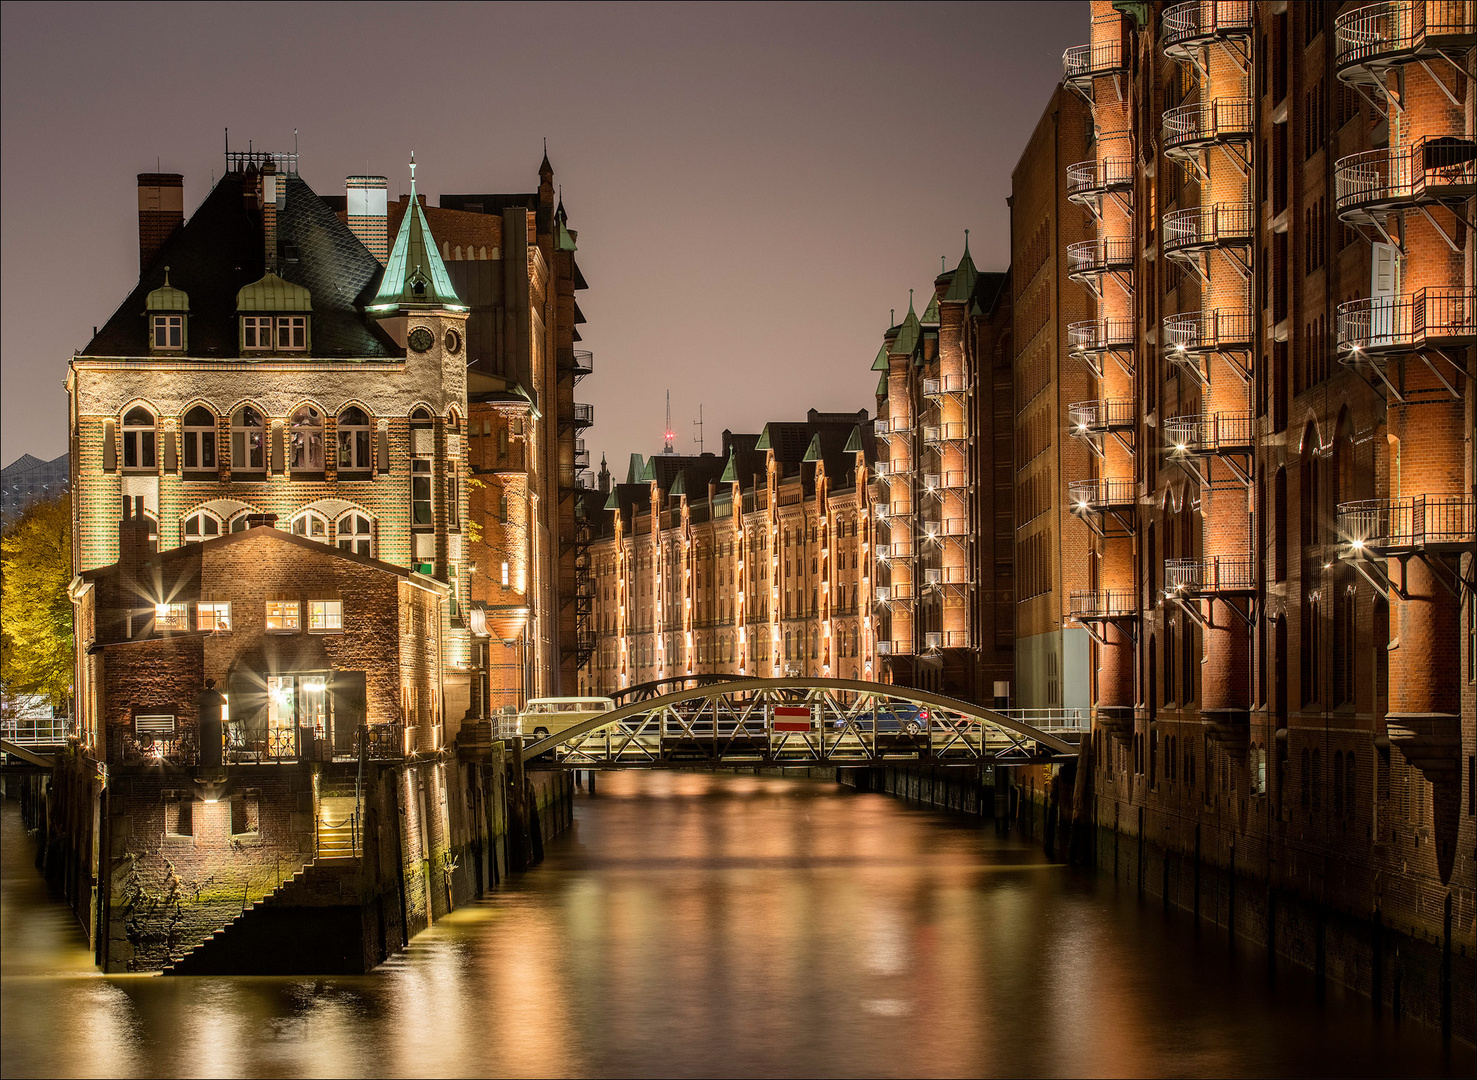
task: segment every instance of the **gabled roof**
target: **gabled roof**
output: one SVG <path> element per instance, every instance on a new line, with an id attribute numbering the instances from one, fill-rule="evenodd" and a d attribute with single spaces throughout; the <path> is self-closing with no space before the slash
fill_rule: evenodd
<path id="1" fill-rule="evenodd" d="M 973 295 L 978 274 L 969 251 L 968 240 L 968 230 L 965 230 L 965 245 L 963 255 L 942 300 L 946 302 L 967 302 Z"/>
<path id="2" fill-rule="evenodd" d="M 412 159 L 411 191 L 407 211 L 402 219 L 378 290 L 370 306 L 372 312 L 383 313 L 402 308 L 424 309 L 441 307 L 459 311 L 469 310 L 455 291 L 415 191 L 414 164 Z"/>
<path id="3" fill-rule="evenodd" d="M 261 212 L 247 205 L 243 188 L 252 174 L 233 170 L 223 176 L 190 217 L 163 245 L 154 260 L 142 271 L 136 285 L 82 352 L 82 356 L 147 357 L 151 354 L 146 314 L 149 294 L 164 287 L 166 266 L 171 288 L 189 295 L 189 357 L 232 358 L 241 355 L 236 306 L 239 290 L 262 278 L 266 271 Z M 380 279 L 381 265 L 337 215 L 298 175 L 279 174 L 277 223 L 280 279 L 308 289 L 313 301 L 312 357 L 377 359 L 400 355 L 399 349 L 366 318 L 362 307 Z"/>

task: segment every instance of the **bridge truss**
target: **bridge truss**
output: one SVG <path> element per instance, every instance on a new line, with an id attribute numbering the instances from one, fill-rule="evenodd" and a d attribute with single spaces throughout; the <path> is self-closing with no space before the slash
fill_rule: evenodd
<path id="1" fill-rule="evenodd" d="M 847 679 L 737 679 L 684 688 L 629 703 L 553 734 L 533 737 L 524 746 L 525 759 L 542 767 L 622 768 L 917 764 L 960 765 L 1037 763 L 1075 755 L 1082 729 L 1053 723 L 1053 718 L 1033 715 L 1033 723 L 967 702 L 908 687 Z"/>

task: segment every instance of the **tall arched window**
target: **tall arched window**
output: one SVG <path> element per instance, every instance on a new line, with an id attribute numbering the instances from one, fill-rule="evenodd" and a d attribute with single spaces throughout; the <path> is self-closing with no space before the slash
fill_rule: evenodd
<path id="1" fill-rule="evenodd" d="M 372 522 L 363 514 L 351 512 L 338 519 L 336 523 L 336 533 L 337 547 L 342 550 L 365 556 L 373 556 L 373 548 Z"/>
<path id="2" fill-rule="evenodd" d="M 324 471 L 324 418 L 322 412 L 312 405 L 304 405 L 296 411 L 290 419 L 291 435 L 291 469 L 295 472 L 300 471 L 314 473 Z"/>
<path id="3" fill-rule="evenodd" d="M 149 410 L 141 406 L 136 406 L 125 415 L 123 421 L 123 444 L 124 448 L 123 463 L 125 469 L 150 470 L 156 468 L 156 435 L 155 418 Z"/>
<path id="4" fill-rule="evenodd" d="M 235 472 L 263 472 L 265 468 L 265 424 L 261 413 L 250 405 L 239 408 L 232 418 L 231 469 Z"/>
<path id="5" fill-rule="evenodd" d="M 200 511 L 184 519 L 182 528 L 183 543 L 194 543 L 221 535 L 221 523 L 219 519 L 207 511 Z"/>
<path id="6" fill-rule="evenodd" d="M 370 471 L 372 467 L 370 426 L 368 417 L 361 409 L 351 406 L 339 415 L 337 425 L 337 466 L 340 471 Z"/>
<path id="7" fill-rule="evenodd" d="M 323 515 L 315 511 L 304 511 L 293 520 L 292 531 L 294 535 L 303 536 L 321 543 L 328 543 L 327 521 Z"/>
<path id="8" fill-rule="evenodd" d="M 216 471 L 216 418 L 210 410 L 202 406 L 196 406 L 187 412 L 183 420 L 183 462 L 185 471 Z"/>

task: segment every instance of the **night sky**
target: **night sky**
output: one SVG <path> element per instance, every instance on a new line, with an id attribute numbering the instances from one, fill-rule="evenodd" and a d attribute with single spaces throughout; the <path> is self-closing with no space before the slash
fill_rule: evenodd
<path id="1" fill-rule="evenodd" d="M 1061 72 L 1060 53 L 1088 35 L 1086 3 L 813 7 L 312 5 L 3 5 L 3 61 L 3 317 L 3 461 L 66 451 L 64 369 L 138 280 L 136 173 L 158 169 L 184 173 L 187 216 L 223 169 L 224 128 L 233 146 L 291 150 L 297 128 L 303 178 L 321 194 L 341 194 L 347 173 L 387 174 L 392 198 L 408 188 L 407 158 L 414 149 L 423 193 L 534 191 L 544 137 L 580 248 L 584 347 L 594 350 L 595 371 L 578 393 L 597 410 L 587 446 L 621 473 L 628 454 L 660 451 L 667 388 L 680 452 L 694 452 L 699 403 L 704 404 L 708 450 L 718 450 L 723 427 L 756 432 L 767 419 L 802 419 L 805 409 L 872 410 L 876 376 L 869 369 L 892 308 L 906 310 L 909 289 L 927 290 L 941 263 L 956 265 L 966 227 L 981 270 L 1007 267 L 1009 175 Z"/>

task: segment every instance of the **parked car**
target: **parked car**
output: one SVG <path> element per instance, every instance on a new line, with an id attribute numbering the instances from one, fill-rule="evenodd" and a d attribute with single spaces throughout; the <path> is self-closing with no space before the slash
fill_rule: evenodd
<path id="1" fill-rule="evenodd" d="M 898 703 L 890 703 L 884 706 L 879 705 L 875 713 L 876 733 L 918 735 L 927 730 L 930 717 L 929 709 L 925 706 L 915 706 Z M 870 709 L 853 716 L 853 723 L 863 732 L 870 731 L 874 714 Z M 843 727 L 845 722 L 839 718 L 833 721 L 833 727 Z"/>

